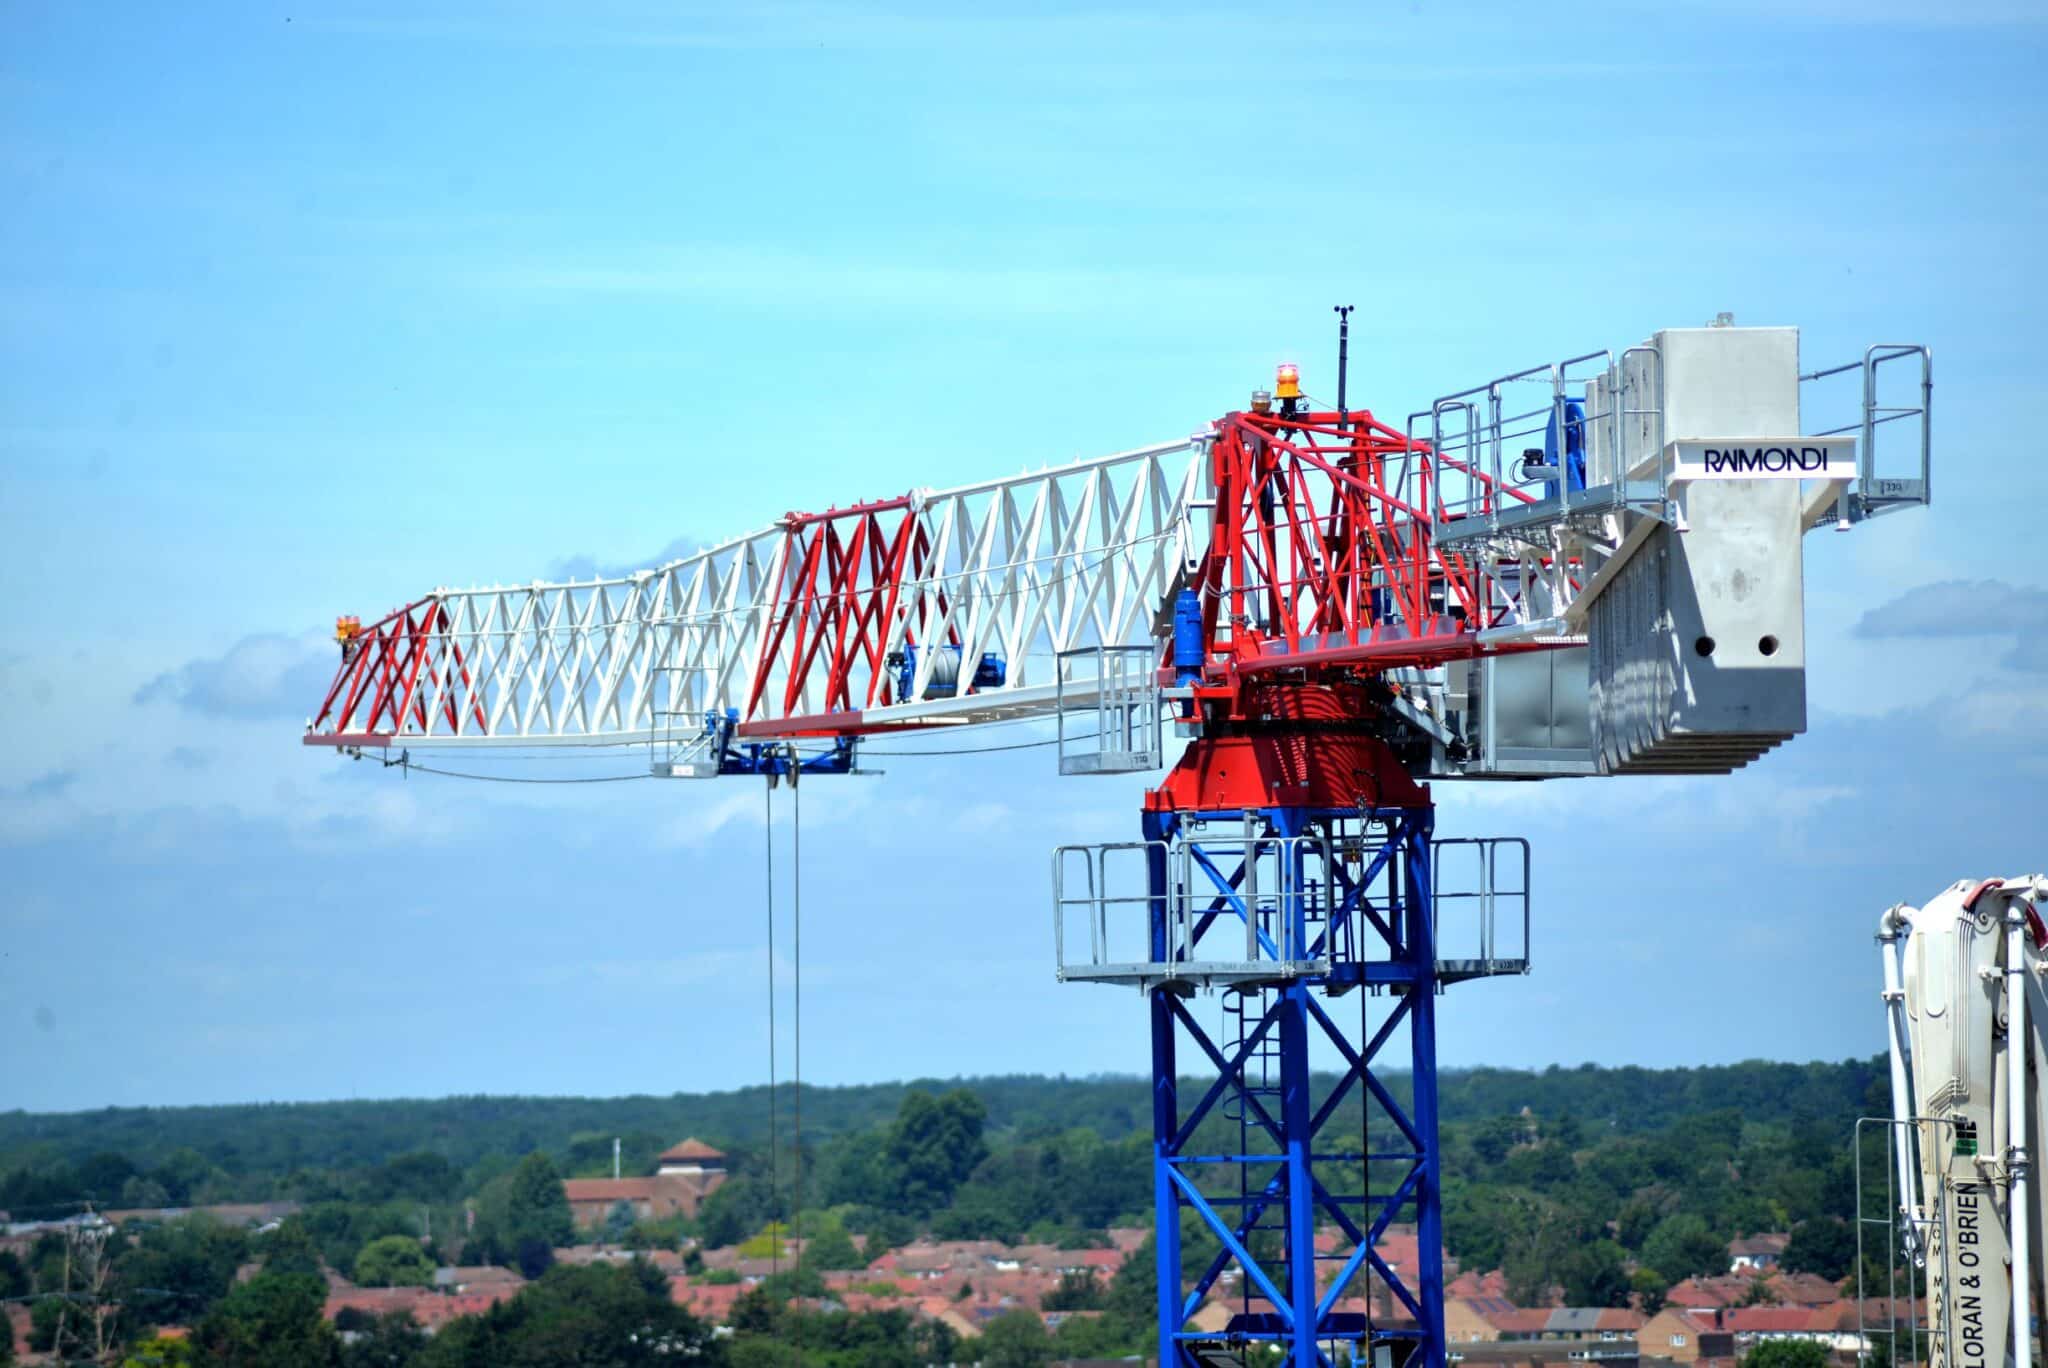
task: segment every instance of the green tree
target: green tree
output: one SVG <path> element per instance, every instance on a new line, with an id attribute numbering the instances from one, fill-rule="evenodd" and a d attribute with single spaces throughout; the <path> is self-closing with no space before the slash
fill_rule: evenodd
<path id="1" fill-rule="evenodd" d="M 1052 1338 L 1039 1316 L 1027 1310 L 1014 1310 L 995 1317 L 986 1324 L 977 1346 L 983 1368 L 1039 1368 L 1053 1360 L 1057 1352 Z"/>
<path id="2" fill-rule="evenodd" d="M 1778 1299 L 1777 1294 L 1769 1282 L 1763 1276 L 1752 1277 L 1737 1305 L 1744 1307 L 1775 1305 Z"/>
<path id="3" fill-rule="evenodd" d="M 886 1147 L 886 1162 L 892 1174 L 900 1208 L 923 1214 L 944 1207 L 957 1189 L 989 1153 L 983 1137 L 987 1111 L 981 1100 L 966 1089 L 955 1089 L 937 1098 L 917 1089 L 904 1097 Z"/>
<path id="4" fill-rule="evenodd" d="M 27 1340 L 28 1348 L 38 1352 L 48 1352 L 53 1349 L 59 1331 L 66 1317 L 68 1303 L 59 1296 L 46 1296 L 33 1303 Z"/>
<path id="5" fill-rule="evenodd" d="M 0 1249 L 0 1300 L 13 1300 L 26 1296 L 32 1288 L 28 1267 L 12 1249 Z"/>
<path id="6" fill-rule="evenodd" d="M 1742 1359 L 1742 1368 L 1829 1368 L 1829 1357 L 1826 1349 L 1818 1343 L 1801 1340 L 1764 1340 L 1751 1349 Z"/>
<path id="7" fill-rule="evenodd" d="M 560 1173 L 546 1155 L 537 1151 L 525 1157 L 511 1175 L 509 1212 L 515 1238 L 534 1236 L 544 1239 L 552 1246 L 566 1245 L 573 1240 L 573 1221 Z"/>
<path id="8" fill-rule="evenodd" d="M 1846 1221 L 1831 1216 L 1804 1222 L 1794 1228 L 1780 1262 L 1788 1271 L 1812 1273 L 1835 1282 L 1845 1277 L 1853 1270 L 1857 1254 L 1857 1244 L 1854 1230 Z"/>
<path id="9" fill-rule="evenodd" d="M 1103 1308 L 1105 1289 L 1092 1272 L 1085 1270 L 1074 1270 L 1062 1274 L 1056 1287 L 1045 1295 L 1042 1305 L 1046 1311 L 1096 1310 Z"/>
<path id="10" fill-rule="evenodd" d="M 478 1316 L 458 1319 L 439 1331 L 418 1361 L 421 1368 L 546 1368 L 571 1363 L 580 1368 L 643 1368 L 680 1363 L 719 1365 L 723 1362 L 722 1346 L 704 1324 L 671 1301 L 665 1276 L 638 1259 L 628 1265 L 556 1266 L 513 1298 Z"/>
<path id="11" fill-rule="evenodd" d="M 204 1316 L 232 1287 L 237 1268 L 250 1254 L 247 1234 L 204 1216 L 194 1216 L 145 1231 L 137 1244 L 116 1263 L 122 1285 L 130 1289 L 126 1299 L 133 1316 L 146 1325 L 191 1325 Z"/>
<path id="12" fill-rule="evenodd" d="M 1639 1194 L 1629 1198 L 1622 1206 L 1616 1219 L 1616 1237 L 1619 1243 L 1629 1250 L 1639 1250 L 1661 1218 L 1656 1204 L 1647 1196 Z"/>
<path id="13" fill-rule="evenodd" d="M 732 1341 L 727 1351 L 730 1368 L 802 1368 L 802 1357 L 796 1347 L 773 1339 L 750 1335 L 741 1335 Z"/>
<path id="14" fill-rule="evenodd" d="M 1624 1250 L 1612 1241 L 1598 1240 L 1580 1246 L 1565 1257 L 1563 1264 L 1563 1280 L 1567 1302 L 1578 1307 L 1627 1307 L 1632 1284 L 1624 1265 Z"/>
<path id="15" fill-rule="evenodd" d="M 528 1280 L 538 1279 L 553 1263 L 552 1246 L 544 1239 L 536 1235 L 529 1235 L 519 1240 L 512 1259 L 512 1265 Z"/>
<path id="16" fill-rule="evenodd" d="M 418 1209 L 410 1203 L 366 1203 L 351 1201 L 326 1201 L 309 1206 L 299 1217 L 327 1266 L 344 1271 L 351 1269 L 363 1247 L 374 1240 L 391 1235 L 418 1235 Z"/>
<path id="17" fill-rule="evenodd" d="M 1564 1279 L 1567 1262 L 1578 1240 L 1577 1220 L 1561 1204 L 1547 1197 L 1525 1192 L 1514 1192 L 1499 1213 L 1504 1239 L 1501 1267 L 1506 1279 L 1507 1298 L 1521 1306 L 1547 1305 L 1552 1288 Z"/>
<path id="18" fill-rule="evenodd" d="M 406 1236 L 394 1235 L 380 1238 L 365 1245 L 356 1260 L 352 1275 L 355 1282 L 365 1287 L 426 1286 L 432 1282 L 435 1266 L 417 1240 Z"/>
<path id="19" fill-rule="evenodd" d="M 1669 1281 L 1655 1269 L 1644 1267 L 1636 1270 L 1630 1277 L 1630 1287 L 1637 1297 L 1639 1310 L 1646 1316 L 1654 1316 L 1665 1304 Z"/>
<path id="20" fill-rule="evenodd" d="M 389 1160 L 371 1177 L 369 1194 L 377 1200 L 407 1199 L 419 1202 L 442 1202 L 451 1200 L 458 1195 L 461 1183 L 460 1175 L 444 1156 L 429 1152 L 412 1152 Z"/>
<path id="21" fill-rule="evenodd" d="M 328 1289 L 321 1279 L 308 1275 L 266 1273 L 235 1287 L 195 1329 L 194 1342 L 209 1364 L 222 1368 L 339 1368 L 339 1339 L 322 1315 Z"/>
<path id="22" fill-rule="evenodd" d="M 849 1270 L 865 1268 L 868 1262 L 845 1229 L 837 1220 L 828 1219 L 817 1223 L 818 1227 L 806 1240 L 802 1254 L 803 1264 L 823 1270 Z"/>
<path id="23" fill-rule="evenodd" d="M 914 1221 L 900 1212 L 864 1208 L 848 1219 L 849 1228 L 865 1236 L 864 1252 L 870 1264 L 886 1252 L 900 1248 L 917 1237 L 918 1231 Z"/>
<path id="24" fill-rule="evenodd" d="M 195 1362 L 191 1342 L 183 1336 L 158 1336 L 135 1345 L 123 1360 L 120 1368 L 194 1368 Z M 0 1364 L 7 1361 L 0 1358 Z"/>
<path id="25" fill-rule="evenodd" d="M 201 1189 L 217 1175 L 218 1169 L 201 1154 L 189 1146 L 176 1149 L 150 1176 L 164 1191 L 172 1203 L 182 1205 L 195 1200 Z"/>
<path id="26" fill-rule="evenodd" d="M 1496 1167 L 1503 1163 L 1509 1152 L 1522 1136 L 1522 1126 L 1518 1119 L 1504 1116 L 1488 1118 L 1472 1128 L 1471 1139 L 1474 1151 L 1482 1164 L 1489 1168 Z"/>
<path id="27" fill-rule="evenodd" d="M 377 1317 L 365 1328 L 359 1329 L 342 1350 L 342 1368 L 412 1368 L 426 1348 L 429 1338 L 408 1312 L 398 1311 Z"/>
<path id="28" fill-rule="evenodd" d="M 699 1232 L 704 1247 L 714 1249 L 735 1245 L 759 1229 L 769 1220 L 774 1208 L 768 1184 L 748 1175 L 737 1175 L 722 1185 L 705 1200 L 699 1212 Z"/>
<path id="29" fill-rule="evenodd" d="M 575 1230 L 559 1172 L 546 1154 L 534 1150 L 509 1173 L 489 1182 L 479 1195 L 475 1244 L 486 1261 L 533 1269 L 535 1276 L 548 1265 L 551 1248 L 572 1242 Z"/>
<path id="30" fill-rule="evenodd" d="M 258 1245 L 263 1271 L 267 1273 L 321 1276 L 325 1271 L 319 1249 L 303 1220 L 294 1215 L 281 1223 L 277 1229 L 262 1237 Z"/>
<path id="31" fill-rule="evenodd" d="M 730 1324 L 735 1331 L 742 1334 L 767 1335 L 774 1333 L 780 1305 L 763 1285 L 758 1284 L 736 1297 L 730 1317 Z"/>
<path id="32" fill-rule="evenodd" d="M 1067 1359 L 1089 1359 L 1146 1358 L 1156 1338 L 1156 1326 L 1149 1320 L 1134 1320 L 1111 1314 L 1097 1316 L 1065 1317 L 1054 1334 L 1055 1345 L 1060 1356 Z"/>
<path id="33" fill-rule="evenodd" d="M 1727 1272 L 1729 1265 L 1726 1241 L 1714 1234 L 1699 1215 L 1680 1213 L 1663 1219 L 1643 1242 L 1642 1261 L 1676 1282 L 1695 1276 L 1709 1276 Z"/>

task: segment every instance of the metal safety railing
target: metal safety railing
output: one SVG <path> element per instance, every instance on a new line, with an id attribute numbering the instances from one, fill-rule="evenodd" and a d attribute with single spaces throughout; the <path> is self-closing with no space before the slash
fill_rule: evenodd
<path id="1" fill-rule="evenodd" d="M 1155 676 L 1158 649 L 1150 645 L 1097 645 L 1059 653 L 1056 659 L 1056 735 L 1058 768 L 1061 775 L 1133 773 L 1158 769 L 1163 762 L 1161 692 Z"/>
<path id="2" fill-rule="evenodd" d="M 1433 927 L 1439 976 L 1447 979 L 1530 972 L 1530 843 L 1521 837 L 1441 838 L 1432 843 Z"/>
<path id="3" fill-rule="evenodd" d="M 1865 1118 L 1857 1120 L 1854 1131 L 1855 1210 L 1858 1360 L 1903 1365 L 1929 1362 L 1929 1351 L 1939 1347 L 1942 1364 L 1956 1363 L 1953 1319 L 1947 1312 L 1954 1283 L 1951 1252 L 1944 1237 L 1952 1171 L 1962 1150 L 1954 1117 Z M 1924 1180 L 1929 1160 L 1940 1177 L 1925 1197 L 1901 1188 L 1902 1173 Z M 1870 1181 L 1872 1165 L 1883 1171 L 1882 1184 Z"/>
<path id="4" fill-rule="evenodd" d="M 1642 455 L 1663 454 L 1662 359 L 1653 345 L 1627 348 L 1618 359 L 1606 349 L 1522 369 L 1440 397 L 1407 418 L 1406 434 L 1411 442 L 1426 442 L 1437 457 L 1430 511 L 1440 539 L 1499 534 L 1541 507 L 1545 517 L 1616 507 L 1627 500 L 1626 477 Z M 1510 396 L 1532 388 L 1548 392 L 1520 407 Z M 1598 465 L 1605 453 L 1620 454 L 1607 471 Z M 1422 491 L 1402 489 L 1403 498 Z"/>
<path id="5" fill-rule="evenodd" d="M 1401 910 L 1409 891 L 1404 849 L 1364 832 L 1339 829 L 1286 838 L 1253 832 L 1172 840 L 1062 846 L 1053 855 L 1053 895 L 1057 968 L 1060 979 L 1149 985 L 1171 980 L 1217 986 L 1330 974 L 1334 969 L 1395 957 L 1406 931 Z M 1438 977 L 1449 980 L 1528 971 L 1531 897 L 1528 843 L 1520 838 L 1465 838 L 1431 842 L 1434 891 L 1431 918 Z"/>
<path id="6" fill-rule="evenodd" d="M 1328 922 L 1325 883 L 1310 872 L 1330 859 L 1330 842 L 1320 837 L 1250 837 L 1063 846 L 1054 852 L 1055 945 L 1060 978 L 1131 982 L 1190 979 L 1212 984 L 1296 977 L 1328 970 L 1328 953 L 1317 953 L 1317 936 Z M 1154 869 L 1165 873 L 1165 896 L 1152 892 Z M 1087 957 L 1070 954 L 1086 943 Z"/>
<path id="7" fill-rule="evenodd" d="M 1577 592 L 1566 558 L 1549 555 L 1555 527 L 1574 519 L 1611 513 L 1627 506 L 1662 515 L 1667 484 L 1662 357 L 1655 346 L 1645 344 L 1615 353 L 1602 349 L 1518 370 L 1446 395 L 1408 416 L 1405 432 L 1411 444 L 1427 444 L 1429 459 L 1404 462 L 1399 492 L 1425 505 L 1439 547 L 1491 546 L 1492 553 L 1475 558 L 1488 623 L 1510 630 L 1549 626 Z"/>
<path id="8" fill-rule="evenodd" d="M 1931 414 L 1933 381 L 1931 348 L 1920 344 L 1876 344 L 1866 349 L 1862 359 L 1800 375 L 1801 387 L 1812 386 L 1822 405 L 1836 397 L 1836 416 L 1842 416 L 1838 397 L 1826 392 L 1838 389 L 1823 382 L 1854 374 L 1859 385 L 1848 421 L 1813 430 L 1812 436 L 1858 435 L 1859 440 L 1857 477 L 1854 490 L 1845 490 L 1838 514 L 1842 522 L 1858 521 L 1897 509 L 1927 504 L 1931 498 Z M 1917 403 L 1887 402 L 1886 366 L 1897 372 L 1896 362 L 1918 360 Z M 1899 430 L 1911 435 L 1903 467 L 1885 456 L 1897 450 Z M 1891 427 L 1899 422 L 1911 425 L 1902 430 Z"/>

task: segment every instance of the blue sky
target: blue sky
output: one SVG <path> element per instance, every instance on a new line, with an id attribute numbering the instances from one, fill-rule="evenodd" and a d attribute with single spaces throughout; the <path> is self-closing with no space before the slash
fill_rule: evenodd
<path id="1" fill-rule="evenodd" d="M 1874 916 L 1962 877 L 2048 864 L 2048 582 L 2021 511 L 2048 496 L 2025 416 L 2042 408 L 2048 29 L 2035 3 L 1752 3 L 1119 9 L 257 4 L 0 6 L 0 514 L 7 531 L 0 672 L 0 1107 L 477 1092 L 671 1092 L 757 1083 L 766 1069 L 760 794 L 751 784 L 511 788 L 388 774 L 299 748 L 342 611 L 373 615 L 430 587 L 636 562 L 804 509 L 1177 437 L 1242 400 L 1282 355 L 1327 372 L 1331 303 L 1357 304 L 1353 393 L 1393 416 L 1489 375 L 1713 317 L 1800 325 L 1809 362 L 1847 359 L 1875 340 L 1927 341 L 1938 356 L 1937 506 L 1808 546 L 1811 734 L 1735 778 L 1439 789 L 1441 831 L 1537 839 L 1536 974 L 1454 993 L 1442 1014 L 1445 1061 L 1518 1065 L 1842 1057 L 1878 1049 Z M 1145 1067 L 1143 1011 L 1131 994 L 1053 983 L 1045 869 L 1052 844 L 1135 834 L 1136 785 L 1054 778 L 1045 751 L 887 762 L 887 777 L 806 789 L 806 1075 L 817 1080 Z"/>

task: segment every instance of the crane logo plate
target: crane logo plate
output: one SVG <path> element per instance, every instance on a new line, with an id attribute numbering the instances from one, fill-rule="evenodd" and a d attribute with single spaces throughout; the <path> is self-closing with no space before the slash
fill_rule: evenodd
<path id="1" fill-rule="evenodd" d="M 1672 483 L 1712 480 L 1758 479 L 1846 481 L 1856 477 L 1854 436 L 1819 437 L 1680 439 L 1668 447 Z"/>

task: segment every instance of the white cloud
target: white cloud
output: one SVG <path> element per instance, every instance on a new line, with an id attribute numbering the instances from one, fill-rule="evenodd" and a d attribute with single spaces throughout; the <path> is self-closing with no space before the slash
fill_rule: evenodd
<path id="1" fill-rule="evenodd" d="M 312 634 L 296 637 L 267 633 L 245 637 L 220 656 L 198 658 L 156 676 L 138 688 L 133 698 L 138 704 L 171 703 L 203 715 L 247 720 L 304 717 L 317 710 L 339 664 L 334 646 Z"/>
<path id="2" fill-rule="evenodd" d="M 1953 580 L 1924 584 L 1866 611 L 1855 625 L 1855 635 L 1871 638 L 1908 637 L 1940 638 L 1997 635 L 2035 635 L 2048 630 L 2048 589 L 2017 586 L 1994 580 L 1971 581 Z"/>

